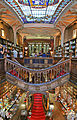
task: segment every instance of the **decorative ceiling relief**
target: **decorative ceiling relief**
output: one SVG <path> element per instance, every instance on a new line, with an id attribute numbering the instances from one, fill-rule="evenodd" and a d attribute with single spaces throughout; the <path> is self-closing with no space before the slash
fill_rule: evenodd
<path id="1" fill-rule="evenodd" d="M 3 0 L 12 7 L 19 16 L 23 22 L 24 23 L 48 23 L 52 24 L 54 23 L 61 12 L 65 7 L 67 5 L 69 5 L 67 4 L 73 0 Z"/>

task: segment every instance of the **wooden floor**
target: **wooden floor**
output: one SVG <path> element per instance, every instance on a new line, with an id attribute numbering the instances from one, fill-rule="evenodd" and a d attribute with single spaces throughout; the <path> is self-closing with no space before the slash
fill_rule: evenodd
<path id="1" fill-rule="evenodd" d="M 51 97 L 51 101 L 54 105 L 53 116 L 53 120 L 66 120 L 62 113 L 61 105 L 60 102 L 55 102 L 53 98 L 54 97 Z"/>
<path id="2" fill-rule="evenodd" d="M 55 106 L 53 113 L 53 119 L 56 120 L 65 120 L 65 117 L 63 116 L 61 108 L 59 104 L 61 104 L 57 102 L 56 101 Z"/>

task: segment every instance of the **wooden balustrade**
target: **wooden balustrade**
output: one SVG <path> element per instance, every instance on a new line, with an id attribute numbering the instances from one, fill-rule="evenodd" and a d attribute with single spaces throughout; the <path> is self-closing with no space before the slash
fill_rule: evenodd
<path id="1" fill-rule="evenodd" d="M 3 72 L 5 71 L 4 66 L 5 59 L 1 58 L 0 61 L 0 72 L 4 71 Z"/>
<path id="2" fill-rule="evenodd" d="M 71 63 L 71 70 L 70 74 L 71 72 L 70 77 L 70 81 L 77 85 L 77 71 L 76 73 L 77 69 L 77 58 L 72 58 Z"/>
<path id="3" fill-rule="evenodd" d="M 0 80 L 4 79 L 5 77 L 5 66 L 4 62 L 5 64 L 5 59 L 1 58 L 0 61 Z"/>
<path id="4" fill-rule="evenodd" d="M 15 62 L 8 59 L 7 58 L 5 64 L 6 62 L 6 72 L 7 72 L 20 79 L 27 83 L 36 83 L 36 84 L 48 82 L 53 80 L 65 74 L 71 72 L 69 71 L 70 69 L 70 59 L 64 61 L 59 63 L 47 68 L 38 70 L 30 69 L 19 64 L 18 64 Z"/>

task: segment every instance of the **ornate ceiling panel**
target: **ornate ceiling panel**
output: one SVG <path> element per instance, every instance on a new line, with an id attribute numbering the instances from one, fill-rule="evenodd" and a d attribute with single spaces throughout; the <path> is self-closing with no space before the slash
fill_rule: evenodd
<path id="1" fill-rule="evenodd" d="M 54 36 L 60 34 L 60 31 L 59 30 L 54 28 L 53 30 L 53 28 L 43 27 L 41 29 L 37 27 L 37 28 L 32 27 L 30 28 L 22 28 L 18 30 L 19 33 L 24 36 L 29 36 L 27 37 L 31 36 L 42 37 L 46 38 L 44 37 L 49 37 Z"/>
<path id="2" fill-rule="evenodd" d="M 49 23 L 53 24 L 59 15 L 72 0 L 3 0 L 11 7 L 12 7 L 15 12 L 16 12 L 23 22 L 24 23 Z"/>
<path id="3" fill-rule="evenodd" d="M 77 19 L 77 4 L 74 5 L 67 10 L 68 11 L 64 13 L 60 19 L 60 20 L 57 21 L 56 27 L 60 28 L 64 27 L 65 28 L 71 24 L 71 23 L 75 21 L 76 23 Z"/>
<path id="4" fill-rule="evenodd" d="M 17 18 L 13 12 L 5 6 L 0 3 L 0 18 L 1 20 L 6 22 L 7 23 L 12 27 L 15 27 L 16 29 L 21 26 L 22 26 L 20 20 L 19 22 L 19 18 L 18 20 Z"/>

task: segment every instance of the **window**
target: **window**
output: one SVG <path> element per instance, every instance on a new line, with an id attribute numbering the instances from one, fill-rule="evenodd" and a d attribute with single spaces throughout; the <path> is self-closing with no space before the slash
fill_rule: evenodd
<path id="1" fill-rule="evenodd" d="M 4 36 L 4 31 L 5 30 L 1 29 L 1 36 Z"/>

